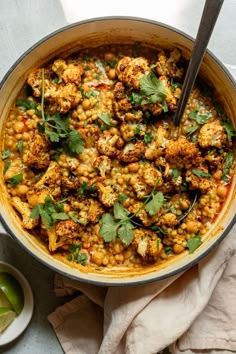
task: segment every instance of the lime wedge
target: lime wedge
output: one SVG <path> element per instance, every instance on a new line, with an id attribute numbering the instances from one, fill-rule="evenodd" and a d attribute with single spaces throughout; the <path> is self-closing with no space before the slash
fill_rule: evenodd
<path id="1" fill-rule="evenodd" d="M 24 304 L 24 296 L 23 291 L 18 281 L 10 274 L 6 272 L 0 272 L 0 289 L 10 303 L 10 308 L 14 308 L 13 309 L 16 313 L 18 316 L 20 314 L 23 308 Z"/>
<path id="2" fill-rule="evenodd" d="M 11 304 L 5 295 L 2 291 L 1 289 L 0 292 L 0 308 L 4 308 L 13 309 L 12 305 Z"/>
<path id="3" fill-rule="evenodd" d="M 16 313 L 10 309 L 6 308 L 0 308 L 0 333 L 4 331 L 10 324 L 15 318 L 16 317 Z"/>

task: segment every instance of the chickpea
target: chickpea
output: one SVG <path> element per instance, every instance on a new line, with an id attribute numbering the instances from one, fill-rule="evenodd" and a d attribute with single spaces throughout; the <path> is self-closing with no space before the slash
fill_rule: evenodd
<path id="1" fill-rule="evenodd" d="M 102 263 L 105 267 L 109 262 L 109 259 L 105 256 L 102 262 Z"/>
<path id="2" fill-rule="evenodd" d="M 117 148 L 119 149 L 123 147 L 124 145 L 124 140 L 120 137 L 119 137 L 116 143 Z"/>
<path id="3" fill-rule="evenodd" d="M 174 253 L 178 254 L 182 253 L 185 249 L 182 245 L 176 244 L 173 246 L 173 249 Z"/>
<path id="4" fill-rule="evenodd" d="M 103 263 L 104 255 L 105 257 L 104 253 L 100 252 L 95 252 L 92 256 L 92 261 L 97 265 L 99 266 Z"/>
<path id="5" fill-rule="evenodd" d="M 108 75 L 109 79 L 114 80 L 116 79 L 116 70 L 115 69 L 111 69 L 108 71 Z"/>
<path id="6" fill-rule="evenodd" d="M 128 165 L 128 171 L 132 173 L 138 172 L 139 168 L 139 164 L 137 163 L 132 163 Z"/>
<path id="7" fill-rule="evenodd" d="M 227 187 L 223 185 L 219 185 L 217 189 L 217 194 L 220 198 L 224 199 L 226 197 L 228 190 L 227 192 Z"/>
<path id="8" fill-rule="evenodd" d="M 82 103 L 82 106 L 84 110 L 88 110 L 91 106 L 90 100 L 88 99 L 84 99 Z"/>
<path id="9" fill-rule="evenodd" d="M 28 132 L 24 132 L 22 135 L 22 140 L 26 141 L 30 140 L 30 134 Z"/>
<path id="10" fill-rule="evenodd" d="M 217 180 L 221 180 L 222 175 L 222 171 L 221 170 L 217 170 L 215 173 L 214 171 L 213 178 Z"/>
<path id="11" fill-rule="evenodd" d="M 191 203 L 187 200 L 181 200 L 180 202 L 180 206 L 182 210 L 187 210 L 189 208 L 190 204 Z"/>
<path id="12" fill-rule="evenodd" d="M 14 129 L 16 133 L 22 133 L 22 132 L 24 128 L 24 123 L 21 121 L 17 121 L 16 123 L 15 121 L 14 128 Z"/>
<path id="13" fill-rule="evenodd" d="M 198 227 L 198 223 L 195 221 L 187 221 L 186 224 L 186 230 L 191 233 L 197 233 L 199 228 Z M 181 231 L 182 233 L 182 230 Z"/>
<path id="14" fill-rule="evenodd" d="M 107 61 L 113 60 L 114 58 L 114 54 L 109 52 L 104 54 L 104 59 Z"/>
<path id="15" fill-rule="evenodd" d="M 24 195 L 28 192 L 29 188 L 25 185 L 21 184 L 22 185 L 18 185 L 16 189 L 16 194 L 19 195 Z"/>

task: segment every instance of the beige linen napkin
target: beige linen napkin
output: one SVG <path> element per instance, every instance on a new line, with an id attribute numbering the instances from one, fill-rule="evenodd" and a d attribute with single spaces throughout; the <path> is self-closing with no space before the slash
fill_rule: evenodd
<path id="1" fill-rule="evenodd" d="M 82 283 L 57 275 L 55 279 L 55 291 L 58 296 L 73 295 L 78 289 L 83 293 L 68 303 L 56 309 L 48 318 L 66 354 L 145 354 L 155 353 L 169 346 L 170 351 L 175 354 L 206 353 L 230 353 L 236 351 L 236 226 L 230 233 L 220 246 L 198 264 L 184 273 L 162 281 L 138 287 L 120 288 L 104 288 Z"/>

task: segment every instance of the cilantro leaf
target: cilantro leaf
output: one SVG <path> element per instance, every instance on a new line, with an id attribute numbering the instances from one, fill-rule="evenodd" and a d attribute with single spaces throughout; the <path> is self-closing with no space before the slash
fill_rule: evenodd
<path id="1" fill-rule="evenodd" d="M 153 137 L 151 133 L 152 132 L 146 132 L 144 136 L 144 140 L 145 144 L 147 144 L 151 143 L 152 139 L 153 141 Z"/>
<path id="2" fill-rule="evenodd" d="M 128 212 L 123 206 L 116 202 L 114 205 L 114 209 L 113 207 L 114 213 L 114 217 L 119 220 L 127 219 L 128 213 Z"/>
<path id="3" fill-rule="evenodd" d="M 17 174 L 8 179 L 7 181 L 11 183 L 13 187 L 15 187 L 20 183 L 23 181 L 23 174 L 21 173 L 19 174 Z"/>
<path id="4" fill-rule="evenodd" d="M 234 128 L 230 122 L 229 121 L 225 121 L 224 123 L 223 121 L 223 125 L 225 129 L 227 136 L 228 141 L 232 141 L 232 137 L 235 136 L 235 132 Z"/>
<path id="5" fill-rule="evenodd" d="M 224 165 L 223 169 L 222 180 L 227 183 L 229 182 L 229 178 L 228 175 L 230 171 L 231 166 L 233 162 L 234 156 L 233 152 L 228 152 L 224 159 L 225 164 Z"/>
<path id="6" fill-rule="evenodd" d="M 148 73 L 150 74 L 141 77 L 139 81 L 140 83 L 140 93 L 146 96 L 150 99 L 152 103 L 161 102 L 167 97 L 165 87 L 163 82 L 157 79 L 153 72 Z"/>
<path id="7" fill-rule="evenodd" d="M 58 142 L 60 141 L 60 137 L 59 134 L 53 131 L 46 128 L 45 129 L 45 133 L 52 143 L 53 142 Z"/>
<path id="8" fill-rule="evenodd" d="M 96 190 L 96 186 L 95 184 L 91 186 L 90 185 L 89 187 L 87 182 L 83 182 L 79 189 L 78 193 L 80 197 L 81 196 L 86 197 L 87 194 L 90 193 L 94 192 Z"/>
<path id="9" fill-rule="evenodd" d="M 176 182 L 180 174 L 178 169 L 177 168 L 173 168 L 175 169 L 172 169 L 172 172 L 173 178 Z"/>
<path id="10" fill-rule="evenodd" d="M 23 141 L 21 140 L 19 141 L 18 142 L 16 146 L 19 153 L 22 154 L 23 150 Z"/>
<path id="11" fill-rule="evenodd" d="M 191 254 L 204 242 L 202 242 L 200 234 L 197 234 L 195 237 L 191 238 L 187 241 L 187 247 L 189 251 L 190 255 Z"/>
<path id="12" fill-rule="evenodd" d="M 70 130 L 68 134 L 68 146 L 71 152 L 74 153 L 81 154 L 83 150 L 84 142 L 80 134 L 75 130 Z"/>
<path id="13" fill-rule="evenodd" d="M 151 216 L 156 214 L 159 210 L 164 204 L 164 200 L 165 200 L 164 196 L 162 192 L 158 192 L 156 193 L 151 195 L 151 200 L 146 204 L 145 208 L 146 210 Z"/>
<path id="14" fill-rule="evenodd" d="M 192 171 L 196 176 L 201 177 L 211 177 L 211 175 L 210 174 L 198 169 L 193 169 Z"/>
<path id="15" fill-rule="evenodd" d="M 86 265 L 86 262 L 88 258 L 88 255 L 85 253 L 81 253 L 77 255 L 75 259 L 75 262 L 80 264 L 84 266 Z"/>
<path id="16" fill-rule="evenodd" d="M 10 160 L 8 161 L 6 161 L 4 166 L 3 173 L 3 177 L 5 175 L 10 166 L 12 161 Z"/>
<path id="17" fill-rule="evenodd" d="M 128 198 L 127 196 L 122 194 L 118 194 L 118 200 L 121 204 L 122 203 Z"/>
<path id="18" fill-rule="evenodd" d="M 191 135 L 192 134 L 197 130 L 198 130 L 198 126 L 194 125 L 191 126 L 186 129 L 186 131 L 187 135 Z"/>
<path id="19" fill-rule="evenodd" d="M 206 123 L 212 116 L 212 113 L 210 112 L 208 112 L 204 114 L 200 114 L 198 110 L 196 108 L 195 110 L 189 113 L 189 118 L 190 118 L 196 121 L 198 124 L 202 125 Z"/>
<path id="20" fill-rule="evenodd" d="M 2 150 L 1 153 L 2 160 L 4 160 L 8 158 L 12 155 L 11 151 L 7 150 Z"/>
<path id="21" fill-rule="evenodd" d="M 111 116 L 107 113 L 100 113 L 102 114 L 98 114 L 98 116 L 106 125 L 110 126 L 111 124 Z"/>
<path id="22" fill-rule="evenodd" d="M 168 255 L 172 254 L 172 248 L 169 246 L 164 246 L 164 251 L 166 255 Z"/>
<path id="23" fill-rule="evenodd" d="M 120 224 L 114 221 L 114 220 L 111 214 L 106 213 L 102 215 L 101 222 L 101 227 L 99 231 L 99 235 L 101 235 L 105 241 L 105 242 L 109 242 L 116 238 L 117 232 L 117 230 Z"/>
<path id="24" fill-rule="evenodd" d="M 24 111 L 33 109 L 38 116 L 40 113 L 37 107 L 38 104 L 31 100 L 17 100 L 16 103 L 17 107 L 18 106 Z"/>
<path id="25" fill-rule="evenodd" d="M 126 222 L 122 223 L 123 224 L 119 227 L 118 232 L 119 237 L 124 244 L 129 245 L 131 242 L 134 236 L 132 229 L 135 227 L 127 220 Z"/>
<path id="26" fill-rule="evenodd" d="M 55 212 L 51 214 L 51 216 L 53 220 L 68 220 L 69 218 L 69 217 L 66 213 L 62 212 Z"/>

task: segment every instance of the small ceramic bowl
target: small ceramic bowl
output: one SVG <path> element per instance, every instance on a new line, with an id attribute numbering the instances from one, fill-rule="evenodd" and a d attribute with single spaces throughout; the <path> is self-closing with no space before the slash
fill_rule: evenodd
<path id="1" fill-rule="evenodd" d="M 20 284 L 22 288 L 24 295 L 24 306 L 22 311 L 19 316 L 16 317 L 13 321 L 6 329 L 3 333 L 0 334 L 0 346 L 6 345 L 14 340 L 22 334 L 29 324 L 33 314 L 34 303 L 33 294 L 29 283 L 21 272 L 11 265 L 7 263 L 0 261 L 0 272 L 6 272 L 11 274 Z"/>

